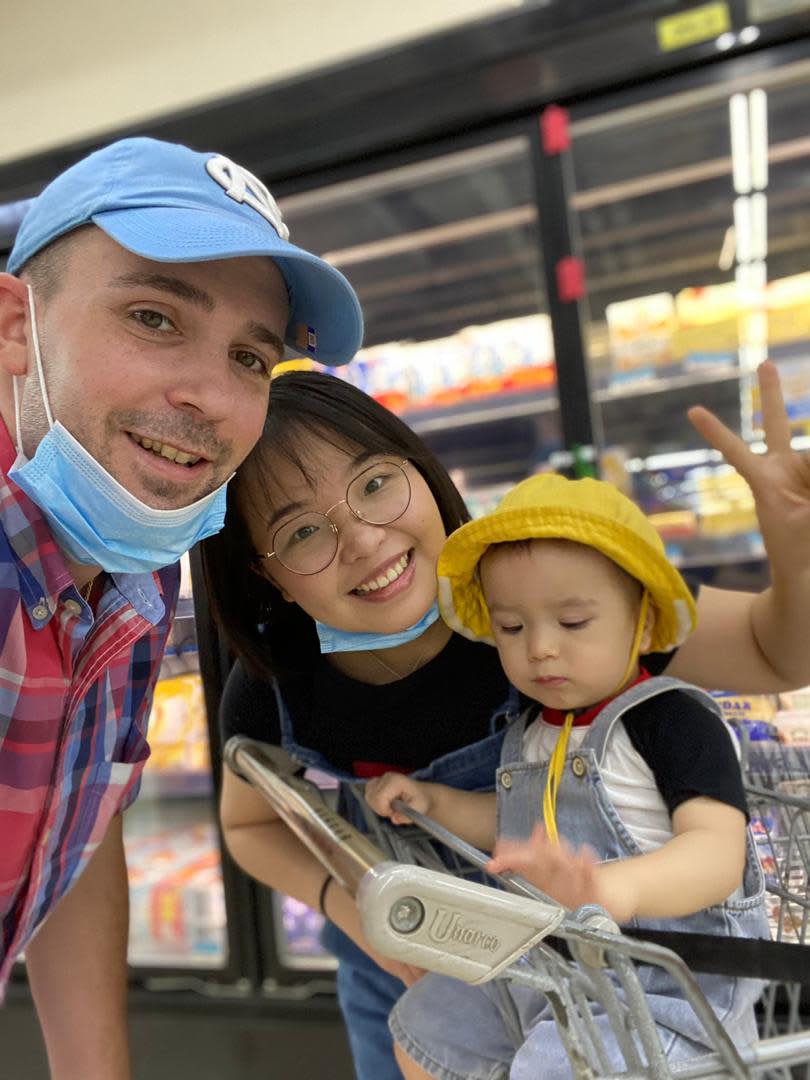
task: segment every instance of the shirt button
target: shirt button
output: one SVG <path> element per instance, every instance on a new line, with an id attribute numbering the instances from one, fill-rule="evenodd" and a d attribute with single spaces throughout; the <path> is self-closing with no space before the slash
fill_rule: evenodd
<path id="1" fill-rule="evenodd" d="M 585 775 L 586 769 L 585 763 L 581 757 L 577 756 L 573 758 L 571 764 L 572 772 L 577 778 L 581 778 Z"/>
<path id="2" fill-rule="evenodd" d="M 512 778 L 511 773 L 505 772 L 501 774 L 500 780 L 501 784 L 504 789 L 510 789 L 512 785 Z"/>
<path id="3" fill-rule="evenodd" d="M 80 603 L 72 599 L 67 599 L 64 604 L 65 609 L 71 616 L 79 616 L 82 610 Z"/>
<path id="4" fill-rule="evenodd" d="M 39 602 L 32 610 L 33 615 L 36 620 L 44 620 L 48 618 L 49 614 L 48 607 L 43 602 Z"/>

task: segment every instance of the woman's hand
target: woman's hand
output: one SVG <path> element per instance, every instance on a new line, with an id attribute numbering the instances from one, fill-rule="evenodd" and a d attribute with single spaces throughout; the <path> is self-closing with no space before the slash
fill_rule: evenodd
<path id="1" fill-rule="evenodd" d="M 810 683 L 810 653 L 806 644 L 810 637 L 810 454 L 791 450 L 790 425 L 784 406 L 777 369 L 770 361 L 758 367 L 766 454 L 754 454 L 744 442 L 702 406 L 689 409 L 689 418 L 699 432 L 750 485 L 770 566 L 771 586 L 757 594 L 703 586 L 698 596 L 698 627 L 672 659 L 667 673 L 701 685 L 746 693 L 769 693 Z"/>
<path id="2" fill-rule="evenodd" d="M 369 780 L 365 787 L 365 798 L 370 807 L 380 816 L 389 818 L 394 824 L 408 824 L 410 819 L 393 808 L 393 802 L 398 798 L 423 814 L 429 815 L 433 808 L 434 801 L 432 796 L 431 785 L 413 780 L 402 774 L 390 772 Z"/>
<path id="3" fill-rule="evenodd" d="M 378 966 L 389 974 L 403 982 L 406 987 L 410 987 L 426 974 L 425 970 L 388 957 L 366 946 L 366 951 L 370 957 Z"/>
<path id="4" fill-rule="evenodd" d="M 810 453 L 791 450 L 790 424 L 785 407 L 777 368 L 771 361 L 764 361 L 757 370 L 761 401 L 764 439 L 768 451 L 764 454 L 755 454 L 745 442 L 705 408 L 697 405 L 687 411 L 690 421 L 706 442 L 720 452 L 726 461 L 745 479 L 752 491 L 762 536 L 774 576 L 780 576 L 787 580 L 801 574 L 810 576 Z"/>

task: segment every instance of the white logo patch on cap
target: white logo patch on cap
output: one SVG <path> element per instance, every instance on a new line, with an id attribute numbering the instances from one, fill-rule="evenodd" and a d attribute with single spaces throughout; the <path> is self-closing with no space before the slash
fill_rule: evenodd
<path id="1" fill-rule="evenodd" d="M 255 210 L 270 223 L 283 240 L 289 240 L 289 231 L 283 220 L 279 207 L 265 185 L 250 172 L 221 155 L 209 159 L 206 163 L 206 169 L 209 174 L 234 201 L 248 205 Z"/>

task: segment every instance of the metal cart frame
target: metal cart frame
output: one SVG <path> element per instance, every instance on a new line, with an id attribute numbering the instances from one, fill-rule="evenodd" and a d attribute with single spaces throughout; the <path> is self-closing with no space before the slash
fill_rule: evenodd
<path id="1" fill-rule="evenodd" d="M 746 1080 L 756 1077 L 791 1077 L 793 1067 L 804 1066 L 810 1076 L 810 1031 L 800 1029 L 799 987 L 789 988 L 790 1009 L 785 1030 L 776 1034 L 778 1011 L 766 998 L 764 1037 L 749 1049 L 739 1050 L 731 1042 L 684 960 L 668 948 L 624 935 L 601 907 L 585 906 L 572 914 L 516 875 L 490 877 L 482 872 L 487 857 L 432 821 L 402 805 L 416 826 L 392 827 L 365 808 L 366 835 L 330 808 L 315 785 L 281 768 L 272 748 L 237 735 L 225 747 L 225 761 L 240 776 L 252 784 L 314 855 L 357 900 L 366 936 L 373 948 L 403 962 L 474 983 L 498 979 L 527 985 L 547 996 L 575 1080 L 661 1080 L 678 1077 Z M 777 784 L 750 784 L 749 799 L 765 866 L 777 938 L 785 940 L 789 927 L 797 944 L 805 941 L 809 901 L 806 896 L 810 827 L 810 798 L 786 785 L 800 782 L 779 764 Z M 667 971 L 702 1024 L 711 1052 L 675 1064 L 666 1060 L 635 964 L 658 965 Z M 625 1068 L 617 1073 L 604 1038 L 594 1019 L 608 1017 L 610 1032 L 624 1059 Z"/>

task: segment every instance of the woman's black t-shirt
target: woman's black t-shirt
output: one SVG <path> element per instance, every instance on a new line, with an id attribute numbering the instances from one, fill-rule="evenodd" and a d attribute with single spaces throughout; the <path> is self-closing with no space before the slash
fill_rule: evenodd
<path id="1" fill-rule="evenodd" d="M 495 649 L 454 634 L 440 654 L 409 677 L 386 685 L 368 685 L 343 675 L 322 658 L 312 672 L 283 679 L 283 697 L 294 723 L 295 741 L 300 745 L 320 752 L 335 768 L 361 776 L 380 771 L 380 764 L 402 771 L 413 771 L 448 753 L 487 736 L 493 712 L 506 700 L 509 688 Z M 272 684 L 249 678 L 238 661 L 227 680 L 220 713 L 223 740 L 236 733 L 277 745 L 281 742 L 280 724 Z"/>
<path id="2" fill-rule="evenodd" d="M 494 647 L 454 634 L 441 652 L 411 676 L 387 685 L 370 685 L 346 677 L 322 658 L 313 671 L 283 679 L 282 694 L 293 721 L 296 742 L 323 755 L 336 768 L 362 777 L 383 771 L 382 766 L 408 772 L 427 766 L 431 761 L 482 739 L 489 735 L 492 715 L 506 700 L 510 689 Z M 281 740 L 280 723 L 272 685 L 267 681 L 251 679 L 237 661 L 229 675 L 221 702 L 220 723 L 223 742 L 235 733 L 279 746 Z M 645 666 L 653 674 L 661 674 L 673 654 L 646 655 Z"/>

